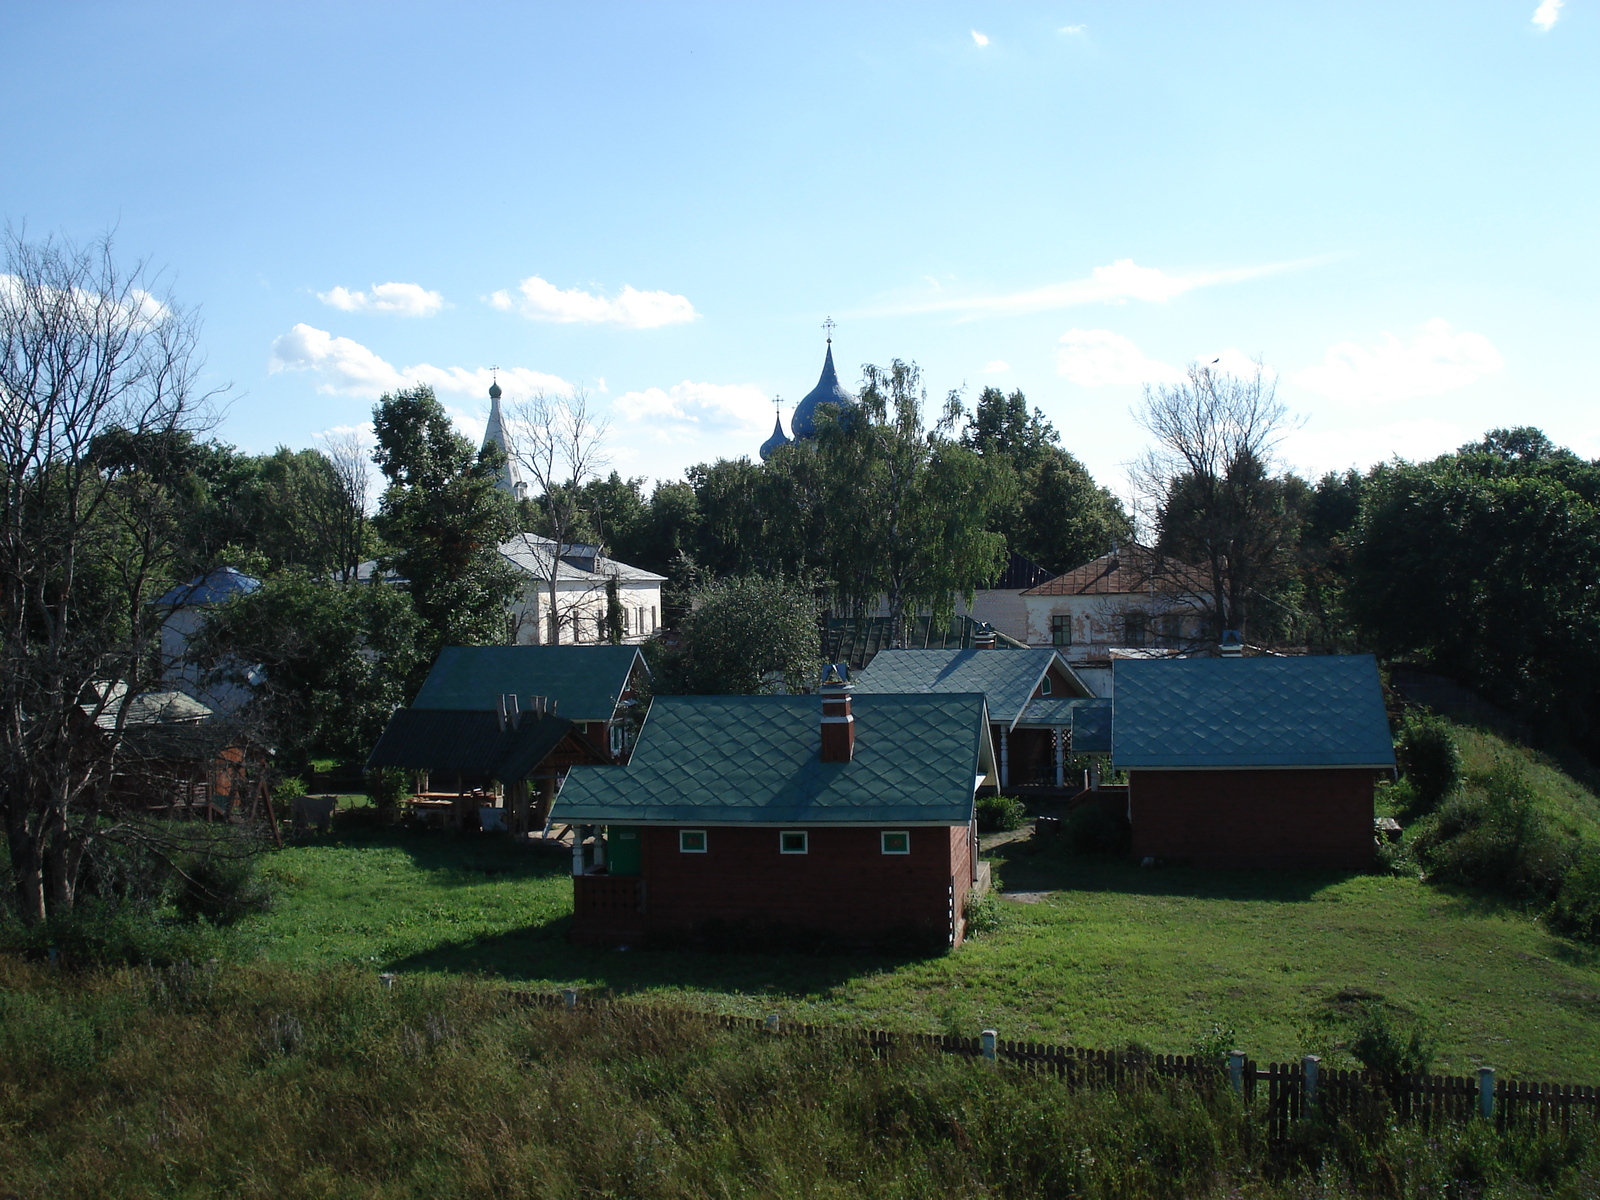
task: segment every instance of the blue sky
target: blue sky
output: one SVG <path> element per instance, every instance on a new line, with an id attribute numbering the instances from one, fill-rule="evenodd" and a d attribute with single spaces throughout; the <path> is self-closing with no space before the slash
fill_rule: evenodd
<path id="1" fill-rule="evenodd" d="M 250 450 L 312 445 L 325 431 L 362 425 L 379 391 L 419 379 L 433 383 L 465 432 L 481 433 L 491 364 L 510 396 L 582 387 L 610 417 L 609 460 L 623 473 L 670 479 L 694 462 L 752 452 L 771 429 L 774 395 L 792 405 L 816 382 L 827 315 L 847 382 L 864 362 L 915 359 L 931 390 L 1021 387 L 1101 480 L 1117 488 L 1145 438 L 1130 414 L 1142 391 L 1196 360 L 1263 358 L 1302 425 L 1282 446 L 1286 461 L 1307 472 L 1442 452 L 1494 425 L 1533 423 L 1588 456 L 1600 456 L 1600 390 L 1593 365 L 1600 321 L 1600 0 L 1451 0 L 1447 3 L 619 4 L 39 4 L 4 0 L 0 33 L 11 52 L 0 85 L 0 214 L 30 231 L 87 239 L 113 228 L 120 256 L 160 265 L 179 300 L 201 308 L 209 374 L 234 397 L 217 434 Z"/>

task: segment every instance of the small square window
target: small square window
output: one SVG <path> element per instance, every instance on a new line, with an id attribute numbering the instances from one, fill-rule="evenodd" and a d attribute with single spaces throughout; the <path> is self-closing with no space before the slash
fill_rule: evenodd
<path id="1" fill-rule="evenodd" d="M 1042 678 L 1039 690 L 1040 696 L 1049 696 L 1052 692 L 1052 679 L 1047 675 Z"/>
<path id="2" fill-rule="evenodd" d="M 781 831 L 780 836 L 780 854 L 808 854 L 808 833 L 804 831 Z"/>
<path id="3" fill-rule="evenodd" d="M 909 833 L 905 831 L 883 831 L 881 835 L 881 853 L 886 854 L 909 854 Z"/>
<path id="4" fill-rule="evenodd" d="M 1071 615 L 1052 615 L 1051 620 L 1052 645 L 1072 645 L 1071 624 Z"/>
<path id="5" fill-rule="evenodd" d="M 707 836 L 704 830 L 686 830 L 680 830 L 679 838 L 680 852 L 687 853 L 707 853 Z"/>

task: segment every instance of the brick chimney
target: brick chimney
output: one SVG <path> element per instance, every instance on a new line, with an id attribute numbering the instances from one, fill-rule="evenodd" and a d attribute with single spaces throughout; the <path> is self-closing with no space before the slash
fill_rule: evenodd
<path id="1" fill-rule="evenodd" d="M 997 640 L 996 633 L 991 625 L 985 623 L 978 626 L 974 633 L 973 644 L 975 649 L 993 649 L 997 647 Z"/>
<path id="2" fill-rule="evenodd" d="M 852 687 L 848 681 L 848 668 L 843 664 L 829 664 L 824 671 L 820 689 L 822 702 L 820 761 L 846 763 L 852 761 L 855 738 L 854 719 L 852 711 Z"/>

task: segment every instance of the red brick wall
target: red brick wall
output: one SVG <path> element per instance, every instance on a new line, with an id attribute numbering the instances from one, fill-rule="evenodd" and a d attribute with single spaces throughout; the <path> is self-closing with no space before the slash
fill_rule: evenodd
<path id="1" fill-rule="evenodd" d="M 1195 865 L 1215 867 L 1298 867 L 1364 869 L 1374 860 L 1373 805 L 1375 774 L 1369 769 L 1271 770 L 1130 771 L 1133 856 L 1192 861 Z"/>
<path id="2" fill-rule="evenodd" d="M 810 827 L 807 855 L 779 854 L 779 830 L 708 827 L 706 853 L 681 853 L 676 827 L 643 827 L 642 870 L 646 899 L 639 932 L 664 931 L 686 932 L 710 920 L 836 932 L 865 938 L 906 929 L 943 939 L 949 930 L 951 876 L 955 876 L 957 914 L 971 885 L 968 827 L 911 827 L 909 855 L 882 855 L 879 836 L 883 827 Z M 584 904 L 576 906 L 573 933 L 576 941 L 602 939 L 621 927 L 613 919 L 600 923 L 586 918 Z"/>

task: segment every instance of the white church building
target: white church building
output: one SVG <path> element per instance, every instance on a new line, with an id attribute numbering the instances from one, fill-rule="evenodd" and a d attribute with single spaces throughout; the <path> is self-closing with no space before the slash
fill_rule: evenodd
<path id="1" fill-rule="evenodd" d="M 525 532 L 498 546 L 501 555 L 524 575 L 522 593 L 511 609 L 511 642 L 524 645 L 595 644 L 609 641 L 606 623 L 610 591 L 614 585 L 621 611 L 622 639 L 631 645 L 641 642 L 659 631 L 662 611 L 660 586 L 667 578 L 607 557 L 602 546 L 574 544 L 557 545 L 553 540 Z M 500 405 L 501 390 L 496 382 L 489 389 L 491 408 L 482 445 L 493 442 L 509 452 Z M 498 484 L 516 500 L 530 498 L 515 459 L 508 453 Z M 553 607 L 550 582 L 552 561 L 557 566 Z"/>

